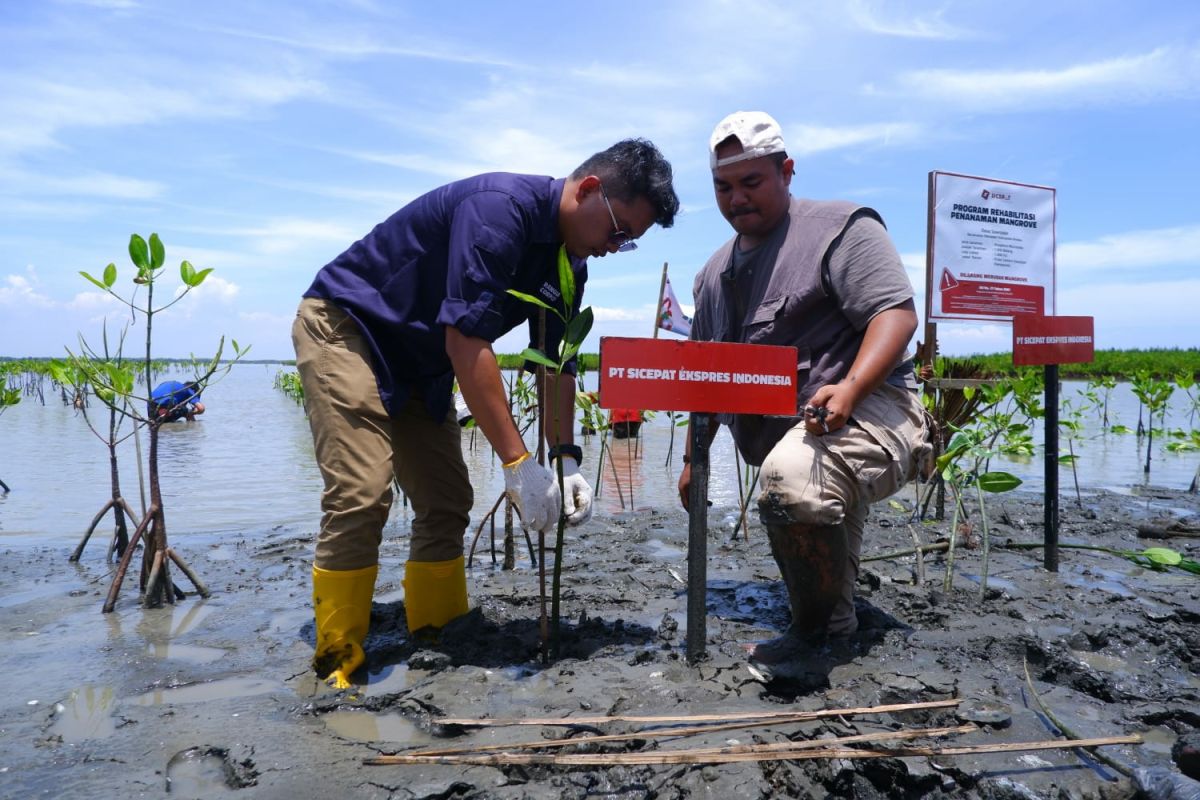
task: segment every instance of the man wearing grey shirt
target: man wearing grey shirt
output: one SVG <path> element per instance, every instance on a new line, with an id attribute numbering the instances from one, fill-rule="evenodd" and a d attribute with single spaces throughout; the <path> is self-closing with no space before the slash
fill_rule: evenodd
<path id="1" fill-rule="evenodd" d="M 847 636 L 858 630 L 852 597 L 868 506 L 894 493 L 929 460 L 928 425 L 906 349 L 917 325 L 912 287 L 878 213 L 844 201 L 814 201 L 790 197 L 794 162 L 788 158 L 779 124 L 764 112 L 737 112 L 720 121 L 710 139 L 710 161 L 718 206 L 737 234 L 709 259 L 693 286 L 696 308 L 690 337 L 695 340 L 795 346 L 797 350 L 797 407 L 795 416 L 723 415 L 716 422 L 728 424 L 739 451 L 749 464 L 761 465 L 758 509 L 789 595 L 792 622 L 783 636 L 755 647 L 752 659 L 768 666 L 794 660 L 827 636 Z M 680 497 L 686 507 L 691 476 L 689 452 L 679 480 Z"/>

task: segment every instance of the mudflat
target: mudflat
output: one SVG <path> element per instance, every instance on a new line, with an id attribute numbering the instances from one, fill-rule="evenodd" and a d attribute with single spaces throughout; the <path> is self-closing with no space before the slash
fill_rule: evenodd
<path id="1" fill-rule="evenodd" d="M 516 570 L 494 567 L 485 534 L 467 577 L 473 610 L 430 641 L 408 636 L 400 582 L 407 544 L 403 536 L 386 539 L 359 690 L 335 693 L 311 673 L 311 532 L 281 529 L 172 540 L 213 592 L 207 601 L 190 595 L 171 608 L 141 609 L 131 580 L 112 615 L 99 613 L 113 570 L 96 540 L 77 565 L 67 563 L 71 545 L 6 547 L 0 577 L 0 663 L 6 686 L 0 704 L 0 796 L 17 797 L 194 797 L 512 798 L 854 796 L 858 797 L 1115 798 L 1135 796 L 1130 778 L 1073 749 L 931 755 L 743 761 L 721 763 L 628 764 L 616 756 L 914 731 L 974 724 L 970 732 L 861 746 L 939 748 L 1059 739 L 1026 686 L 1025 664 L 1041 702 L 1079 737 L 1140 735 L 1144 742 L 1103 748 L 1123 766 L 1175 768 L 1172 757 L 1200 731 L 1200 577 L 1176 570 L 1154 571 L 1108 553 L 1064 548 L 1056 574 L 1042 568 L 1042 551 L 1005 549 L 1001 543 L 1042 541 L 1042 498 L 1011 492 L 989 504 L 990 554 L 987 590 L 981 588 L 980 519 L 959 537 L 952 587 L 944 589 L 944 553 L 868 561 L 860 575 L 857 635 L 815 648 L 808 658 L 769 674 L 748 662 L 745 645 L 777 635 L 788 623 L 786 595 L 760 526 L 734 538 L 727 509 L 714 509 L 709 537 L 707 657 L 693 666 L 685 657 L 687 516 L 680 509 L 645 509 L 602 518 L 568 531 L 563 567 L 562 634 L 558 658 L 543 662 L 540 651 L 538 575 L 519 536 Z M 1200 538 L 1138 539 L 1137 526 L 1155 520 L 1197 525 L 1200 498 L 1181 492 L 1139 486 L 1131 495 L 1097 492 L 1062 498 L 1060 542 L 1138 551 L 1160 545 L 1200 559 Z M 583 724 L 480 727 L 441 724 L 441 718 L 571 718 L 753 714 L 851 708 L 957 699 L 957 705 L 903 712 L 847 714 L 666 737 L 644 733 L 646 723 L 590 720 Z M 463 748 L 640 732 L 637 737 L 544 750 L 510 749 L 498 752 L 595 754 L 604 764 L 523 763 L 491 751 L 495 764 L 365 765 L 369 758 L 430 748 Z M 910 493 L 871 510 L 863 557 L 945 539 L 951 522 L 912 523 Z"/>

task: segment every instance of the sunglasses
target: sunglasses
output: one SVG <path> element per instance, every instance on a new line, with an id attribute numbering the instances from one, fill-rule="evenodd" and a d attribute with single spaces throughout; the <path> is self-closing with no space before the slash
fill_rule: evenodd
<path id="1" fill-rule="evenodd" d="M 632 235 L 622 230 L 617 222 L 610 202 L 602 184 L 600 184 L 602 197 L 609 212 L 613 225 L 614 230 L 608 237 L 610 242 L 617 246 L 617 252 L 629 252 L 637 249 L 637 244 L 633 239 Z"/>

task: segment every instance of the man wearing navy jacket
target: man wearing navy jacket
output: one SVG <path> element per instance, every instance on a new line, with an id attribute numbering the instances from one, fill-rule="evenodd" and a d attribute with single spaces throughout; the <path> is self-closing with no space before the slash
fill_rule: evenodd
<path id="1" fill-rule="evenodd" d="M 441 626 L 468 611 L 462 542 L 474 496 L 463 457 L 451 390 L 455 379 L 476 423 L 503 462 L 508 493 L 527 527 L 547 531 L 563 512 L 572 525 L 591 516 L 592 489 L 579 473 L 580 449 L 573 443 L 574 379 L 552 375 L 547 379 L 545 418 L 560 421 L 545 428 L 552 458 L 563 458 L 566 497 L 561 499 L 555 474 L 532 459 L 511 417 L 492 342 L 525 321 L 534 347 L 539 339 L 536 307 L 507 293 L 514 289 L 560 308 L 559 262 L 566 259 L 576 278 L 576 313 L 587 278 L 586 259 L 629 250 L 654 223 L 669 228 L 678 209 L 670 165 L 651 142 L 631 138 L 593 155 L 566 178 L 500 173 L 480 175 L 439 187 L 406 205 L 320 271 L 302 300 L 292 332 L 317 459 L 324 481 L 322 524 L 316 547 L 313 579 L 317 640 L 313 666 L 337 688 L 349 686 L 349 676 L 362 662 L 383 526 L 391 504 L 393 476 L 414 508 L 409 560 L 404 570 L 405 603 L 409 630 Z M 546 351 L 555 353 L 564 331 L 560 319 L 547 314 Z"/>

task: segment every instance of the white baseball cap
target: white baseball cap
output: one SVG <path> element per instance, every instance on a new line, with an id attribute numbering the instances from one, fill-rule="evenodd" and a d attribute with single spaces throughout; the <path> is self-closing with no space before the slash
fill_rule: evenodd
<path id="1" fill-rule="evenodd" d="M 786 152 L 781 130 L 777 121 L 765 112 L 755 111 L 739 111 L 727 116 L 716 125 L 710 140 L 710 167 L 714 168 L 728 164 L 773 154 Z M 741 153 L 718 160 L 716 150 L 719 145 L 731 136 L 736 138 L 744 148 Z"/>

